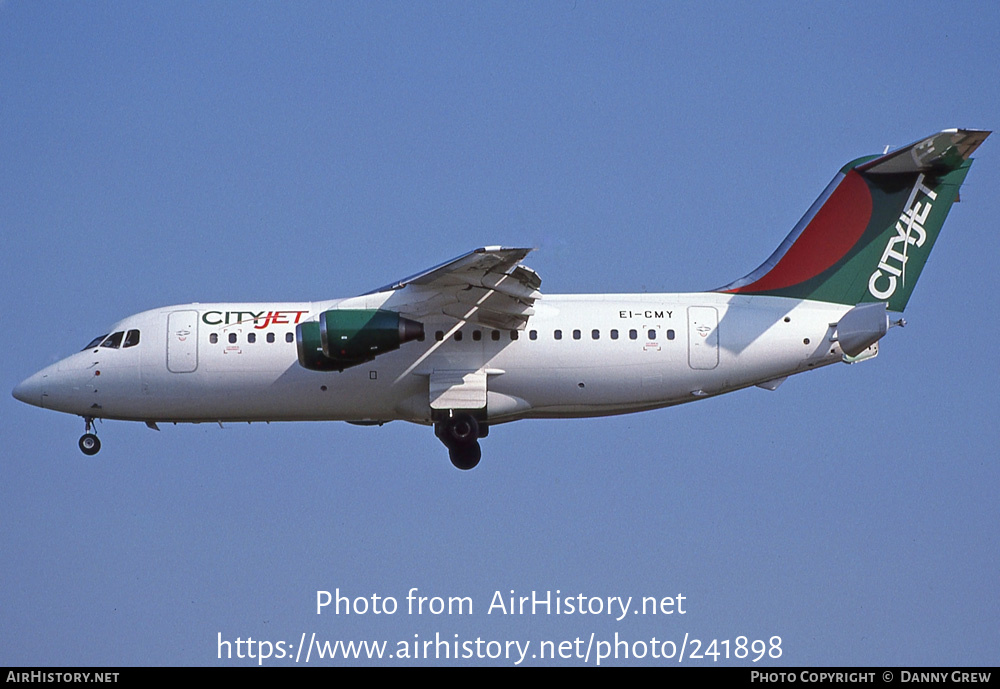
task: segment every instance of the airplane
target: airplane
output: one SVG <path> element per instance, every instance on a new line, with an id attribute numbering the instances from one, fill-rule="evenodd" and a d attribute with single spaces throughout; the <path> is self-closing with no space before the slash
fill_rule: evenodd
<path id="1" fill-rule="evenodd" d="M 902 312 L 973 160 L 969 157 L 992 132 L 950 128 L 892 152 L 859 158 L 844 166 L 774 253 L 753 272 L 722 287 L 700 293 L 542 295 L 540 276 L 521 262 L 532 249 L 486 246 L 359 296 L 318 302 L 186 304 L 155 309 L 125 318 L 77 352 L 27 378 L 13 389 L 14 398 L 38 407 L 82 416 L 86 426 L 78 447 L 89 456 L 100 451 L 95 419 L 137 420 L 158 431 L 158 424 L 335 420 L 377 426 L 396 419 L 432 426 L 455 467 L 468 471 L 481 461 L 480 443 L 493 425 L 529 418 L 595 417 L 651 410 L 699 400 L 754 386 L 774 391 L 789 376 L 840 362 L 855 363 L 876 357 L 879 342 Z"/>

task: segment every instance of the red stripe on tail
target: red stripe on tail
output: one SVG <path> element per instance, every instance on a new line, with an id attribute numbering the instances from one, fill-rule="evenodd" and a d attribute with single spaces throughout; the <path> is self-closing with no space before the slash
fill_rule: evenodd
<path id="1" fill-rule="evenodd" d="M 753 283 L 727 291 L 734 293 L 759 292 L 780 289 L 799 284 L 814 277 L 834 265 L 860 240 L 870 221 L 873 202 L 868 186 L 860 174 L 852 169 L 841 182 L 785 254 L 771 270 Z"/>

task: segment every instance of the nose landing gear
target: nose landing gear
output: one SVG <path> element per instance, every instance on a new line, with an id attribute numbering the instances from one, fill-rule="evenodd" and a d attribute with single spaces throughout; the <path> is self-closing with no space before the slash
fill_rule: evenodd
<path id="1" fill-rule="evenodd" d="M 79 447 L 82 452 L 89 456 L 95 455 L 100 451 L 101 445 L 99 438 L 91 430 L 93 426 L 93 418 L 89 417 L 84 417 L 85 423 L 85 434 L 79 440 Z"/>

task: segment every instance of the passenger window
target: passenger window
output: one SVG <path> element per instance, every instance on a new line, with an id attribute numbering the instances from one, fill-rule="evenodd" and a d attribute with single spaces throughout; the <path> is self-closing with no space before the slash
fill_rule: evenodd
<path id="1" fill-rule="evenodd" d="M 554 331 L 554 339 L 559 340 L 563 339 L 562 338 L 562 333 L 561 329 L 558 329 Z"/>
<path id="2" fill-rule="evenodd" d="M 537 340 L 537 331 L 535 330 L 531 330 L 529 334 L 529 338 L 532 340 Z"/>
<path id="3" fill-rule="evenodd" d="M 578 341 L 581 337 L 581 332 L 578 328 L 573 331 L 573 339 Z"/>
<path id="4" fill-rule="evenodd" d="M 269 343 L 274 343 L 275 341 L 275 335 L 273 332 L 269 332 L 266 337 L 266 341 Z"/>
<path id="5" fill-rule="evenodd" d="M 515 330 L 511 330 L 510 333 L 510 338 L 512 341 L 520 339 L 519 338 L 519 331 Z"/>
<path id="6" fill-rule="evenodd" d="M 648 339 L 651 341 L 655 341 L 657 337 L 657 335 L 655 329 L 652 329 L 648 330 Z"/>
<path id="7" fill-rule="evenodd" d="M 124 335 L 124 331 L 120 331 L 114 333 L 101 344 L 101 347 L 108 348 L 117 349 L 119 348 Z"/>
<path id="8" fill-rule="evenodd" d="M 286 343 L 293 343 L 294 341 L 294 335 L 292 332 L 288 332 L 285 337 Z"/>
<path id="9" fill-rule="evenodd" d="M 480 341 L 482 337 L 482 333 L 481 331 L 477 329 L 478 330 L 473 330 L 472 336 L 474 341 Z"/>
<path id="10" fill-rule="evenodd" d="M 454 337 L 455 341 L 461 341 L 463 338 L 463 332 L 460 330 L 456 332 Z"/>
<path id="11" fill-rule="evenodd" d="M 637 330 L 633 329 L 630 329 L 629 334 L 629 338 L 632 340 L 636 340 L 638 336 Z"/>
<path id="12" fill-rule="evenodd" d="M 595 329 L 593 330 L 592 331 L 592 339 L 596 340 L 600 339 L 600 331 L 596 329 Z"/>
<path id="13" fill-rule="evenodd" d="M 228 337 L 228 339 L 231 344 L 235 344 L 237 341 L 237 337 L 236 333 L 230 333 Z"/>
<path id="14" fill-rule="evenodd" d="M 667 339 L 670 340 L 674 340 L 675 338 L 675 331 L 671 329 L 666 331 Z"/>
<path id="15" fill-rule="evenodd" d="M 140 331 L 136 329 L 128 330 L 123 344 L 123 348 L 133 347 L 139 344 L 140 338 Z"/>
<path id="16" fill-rule="evenodd" d="M 500 339 L 500 333 L 498 330 L 495 330 L 491 331 L 491 339 L 494 341 L 499 341 Z"/>
<path id="17" fill-rule="evenodd" d="M 617 329 L 612 329 L 610 332 L 610 336 L 612 340 L 617 340 L 619 336 L 619 333 Z"/>
<path id="18" fill-rule="evenodd" d="M 211 333 L 209 339 L 210 343 L 213 344 L 217 344 L 218 342 L 218 334 L 216 333 Z"/>
<path id="19" fill-rule="evenodd" d="M 97 346 L 109 335 L 105 334 L 98 337 L 93 340 L 86 346 L 81 351 L 93 348 Z"/>
<path id="20" fill-rule="evenodd" d="M 252 344 L 256 342 L 256 333 L 250 333 L 247 335 L 247 339 L 248 343 Z"/>
<path id="21" fill-rule="evenodd" d="M 444 337 L 444 332 L 440 330 L 439 330 L 435 332 L 435 340 L 441 342 L 439 341 L 443 341 Z"/>

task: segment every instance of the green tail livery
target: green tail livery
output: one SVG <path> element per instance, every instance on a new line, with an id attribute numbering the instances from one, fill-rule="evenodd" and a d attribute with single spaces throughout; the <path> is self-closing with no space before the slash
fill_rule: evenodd
<path id="1" fill-rule="evenodd" d="M 883 301 L 891 311 L 902 312 L 963 182 L 973 161 L 969 156 L 990 135 L 988 131 L 952 129 L 944 131 L 886 155 L 862 157 L 846 165 L 767 262 L 743 278 L 717 290 L 721 292 L 781 296 L 851 305 Z"/>

